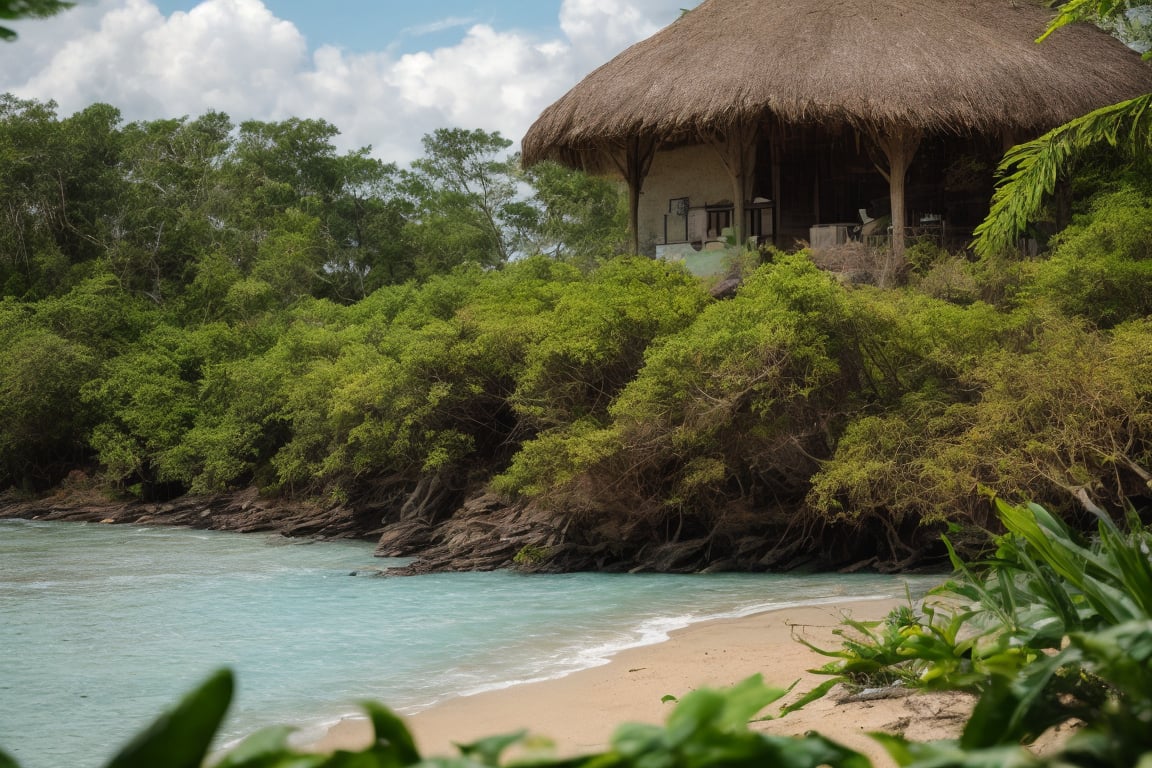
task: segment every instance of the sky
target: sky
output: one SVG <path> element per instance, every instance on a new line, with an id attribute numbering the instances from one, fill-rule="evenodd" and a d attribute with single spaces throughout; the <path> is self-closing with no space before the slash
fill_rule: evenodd
<path id="1" fill-rule="evenodd" d="M 293 117 L 324 118 L 340 129 L 339 149 L 348 150 L 371 145 L 377 158 L 405 164 L 421 155 L 420 137 L 440 127 L 494 130 L 517 142 L 539 113 L 589 72 L 629 45 L 654 33 L 677 17 L 686 0 L 212 0 L 81 0 L 77 7 L 54 18 L 11 23 L 20 36 L 15 43 L 0 43 L 0 92 L 57 103 L 63 117 L 100 101 L 119 107 L 126 121 L 200 115 L 209 110 L 223 110 L 236 122 L 248 119 L 273 121 Z"/>

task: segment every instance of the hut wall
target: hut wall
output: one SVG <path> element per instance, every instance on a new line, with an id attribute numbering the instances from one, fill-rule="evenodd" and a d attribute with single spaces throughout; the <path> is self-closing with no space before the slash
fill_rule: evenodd
<path id="1" fill-rule="evenodd" d="M 732 189 L 729 177 L 715 151 L 709 146 L 690 146 L 657 152 L 643 187 L 639 211 L 639 223 L 641 251 L 653 256 L 657 244 L 683 241 L 682 237 L 671 236 L 665 240 L 665 221 L 672 201 L 688 197 L 690 208 L 701 209 L 708 205 L 732 202 Z"/>

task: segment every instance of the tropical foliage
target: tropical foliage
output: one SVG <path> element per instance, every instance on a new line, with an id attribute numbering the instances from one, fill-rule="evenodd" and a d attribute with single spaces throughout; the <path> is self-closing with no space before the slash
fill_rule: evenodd
<path id="1" fill-rule="evenodd" d="M 1055 190 L 1059 178 L 1067 176 L 1077 161 L 1104 147 L 1114 150 L 1120 158 L 1146 171 L 1152 159 L 1152 94 L 1144 94 L 1130 100 L 1102 108 L 1057 127 L 1037 139 L 1015 146 L 1005 155 L 998 168 L 1001 179 L 993 198 L 989 215 L 976 231 L 975 249 L 978 255 L 986 257 L 1006 249 L 1036 220 Z M 1111 31 L 1145 52 L 1145 58 L 1152 59 L 1152 5 L 1142 0 L 1070 0 L 1059 4 L 1059 12 L 1037 42 L 1041 42 L 1062 26 L 1079 21 L 1091 22 Z"/>
<path id="2" fill-rule="evenodd" d="M 1030 222 L 1034 221 L 1054 192 L 1061 175 L 1073 160 L 1103 145 L 1113 149 L 1131 161 L 1146 166 L 1152 156 L 1152 94 L 1146 94 L 1130 100 L 1102 108 L 1057 127 L 1037 139 L 1016 146 L 1007 152 L 998 169 L 1002 178 L 993 197 L 990 214 L 976 230 L 975 251 L 982 256 L 988 256 L 1009 247 Z"/>
<path id="3" fill-rule="evenodd" d="M 25 18 L 40 18 L 54 15 L 75 5 L 71 2 L 63 2 L 59 0 L 0 0 L 0 19 L 7 21 Z M 17 36 L 16 31 L 4 26 L 0 26 L 0 40 L 7 41 L 15 40 Z"/>
<path id="4" fill-rule="evenodd" d="M 374 729 L 373 744 L 359 752 L 337 751 L 330 755 L 300 752 L 288 744 L 289 728 L 271 728 L 254 734 L 212 764 L 221 768 L 473 768 L 494 768 L 500 765 L 528 765 L 562 767 L 640 768 L 657 765 L 697 768 L 738 765 L 778 765 L 787 768 L 813 768 L 828 765 L 840 768 L 867 768 L 869 762 L 859 754 L 818 735 L 779 737 L 749 731 L 747 722 L 788 692 L 766 687 L 758 675 L 724 691 L 701 689 L 685 696 L 670 715 L 665 727 L 626 723 L 617 729 L 607 752 L 560 760 L 545 755 L 507 760 L 504 753 L 524 740 L 525 732 L 497 736 L 459 746 L 460 756 L 423 758 L 407 728 L 393 712 L 375 703 L 363 704 Z M 211 749 L 213 737 L 225 716 L 233 694 L 234 680 L 228 669 L 216 673 L 132 741 L 107 764 L 107 768 L 199 768 Z M 0 752 L 0 768 L 18 768 L 16 762 Z"/>
<path id="5" fill-rule="evenodd" d="M 852 622 L 842 633 L 848 640 L 841 649 L 824 652 L 840 660 L 825 669 L 845 680 L 898 681 L 925 688 L 969 691 L 978 695 L 977 704 L 958 741 L 917 745 L 891 735 L 879 737 L 901 765 L 1044 765 L 1129 766 L 1143 764 L 1152 757 L 1152 577 L 1151 534 L 1134 513 L 1129 516 L 1127 532 L 1102 515 L 1094 537 L 1086 543 L 1057 518 L 1038 505 L 1016 506 L 997 501 L 998 516 L 1007 532 L 999 538 L 994 554 L 985 561 L 968 565 L 953 553 L 956 577 L 936 590 L 919 613 L 903 607 L 881 622 Z M 1020 748 L 1051 729 L 1069 723 L 1080 724 L 1058 751 L 1040 760 Z"/>
<path id="6" fill-rule="evenodd" d="M 755 253 L 736 297 L 722 302 L 676 264 L 619 256 L 627 237 L 619 187 L 551 165 L 520 172 L 505 138 L 480 131 L 444 129 L 425 137 L 426 155 L 406 168 L 379 162 L 367 150 L 337 151 L 335 127 L 321 120 L 234 123 L 224 114 L 124 124 L 115 108 L 99 104 L 62 118 L 53 104 L 0 97 L 0 466 L 0 487 L 41 492 L 79 468 L 114 496 L 147 500 L 256 487 L 263 493 L 381 512 L 370 529 L 402 519 L 441 521 L 467 500 L 489 492 L 560 531 L 517 543 L 552 552 L 549 539 L 593 548 L 608 542 L 611 561 L 624 567 L 663 544 L 695 547 L 700 557 L 652 561 L 651 567 L 688 569 L 712 562 L 759 569 L 819 558 L 904 565 L 945 554 L 936 533 L 949 524 L 966 529 L 956 546 L 977 548 L 993 519 L 982 488 L 1042 502 L 1080 527 L 1094 508 L 1117 509 L 1148 496 L 1152 469 L 1149 239 L 1152 223 L 1147 176 L 1120 172 L 1101 155 L 1077 177 L 1074 215 L 1043 260 L 980 259 L 919 247 L 910 285 L 891 289 L 846 285 L 801 254 Z"/>

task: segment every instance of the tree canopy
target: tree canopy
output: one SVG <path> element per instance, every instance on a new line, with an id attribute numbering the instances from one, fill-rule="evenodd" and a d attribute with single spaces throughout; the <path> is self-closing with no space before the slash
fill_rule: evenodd
<path id="1" fill-rule="evenodd" d="M 64 2 L 60 0 L 0 0 L 0 19 L 7 21 L 29 18 L 42 18 L 51 16 L 74 6 L 74 2 Z M 17 39 L 17 33 L 9 27 L 0 25 L 0 40 L 11 41 Z"/>
<path id="2" fill-rule="evenodd" d="M 676 263 L 621 256 L 628 241 L 620 186 L 544 163 L 524 173 L 499 133 L 445 128 L 425 137 L 426 154 L 406 168 L 380 161 L 367 148 L 339 151 L 336 127 L 321 119 L 233 122 L 225 113 L 126 123 L 114 107 L 100 103 L 61 117 L 54 103 L 0 96 L 0 486 L 35 493 L 80 470 L 112 495 L 144 500 L 257 487 L 262 493 L 358 509 L 375 522 L 431 525 L 487 493 L 529 516 L 533 547 L 562 541 L 600 561 L 686 569 L 715 560 L 758 569 L 810 556 L 907 564 L 940 551 L 937 533 L 949 525 L 975 532 L 991 524 L 986 490 L 1038 500 L 1074 520 L 1085 511 L 1139 502 L 1152 475 L 1152 395 L 1146 349 L 1152 346 L 1151 177 L 1101 154 L 1080 165 L 1071 220 L 1041 259 L 1025 260 L 994 252 L 978 260 L 919 245 L 905 285 L 887 290 L 848 284 L 802 253 L 754 252 L 731 265 L 744 279 L 734 298 L 721 302 Z M 686 557 L 660 554 L 664 545 L 691 549 Z"/>

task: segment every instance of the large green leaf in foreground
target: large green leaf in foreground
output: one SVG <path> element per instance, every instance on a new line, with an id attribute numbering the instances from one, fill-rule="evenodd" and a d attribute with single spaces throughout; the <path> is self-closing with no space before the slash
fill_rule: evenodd
<path id="1" fill-rule="evenodd" d="M 221 724 L 230 704 L 234 688 L 234 679 L 231 670 L 221 670 L 212 675 L 206 682 L 185 697 L 173 710 L 160 716 L 154 723 L 131 742 L 108 764 L 108 768 L 197 768 L 207 755 L 214 737 Z"/>

